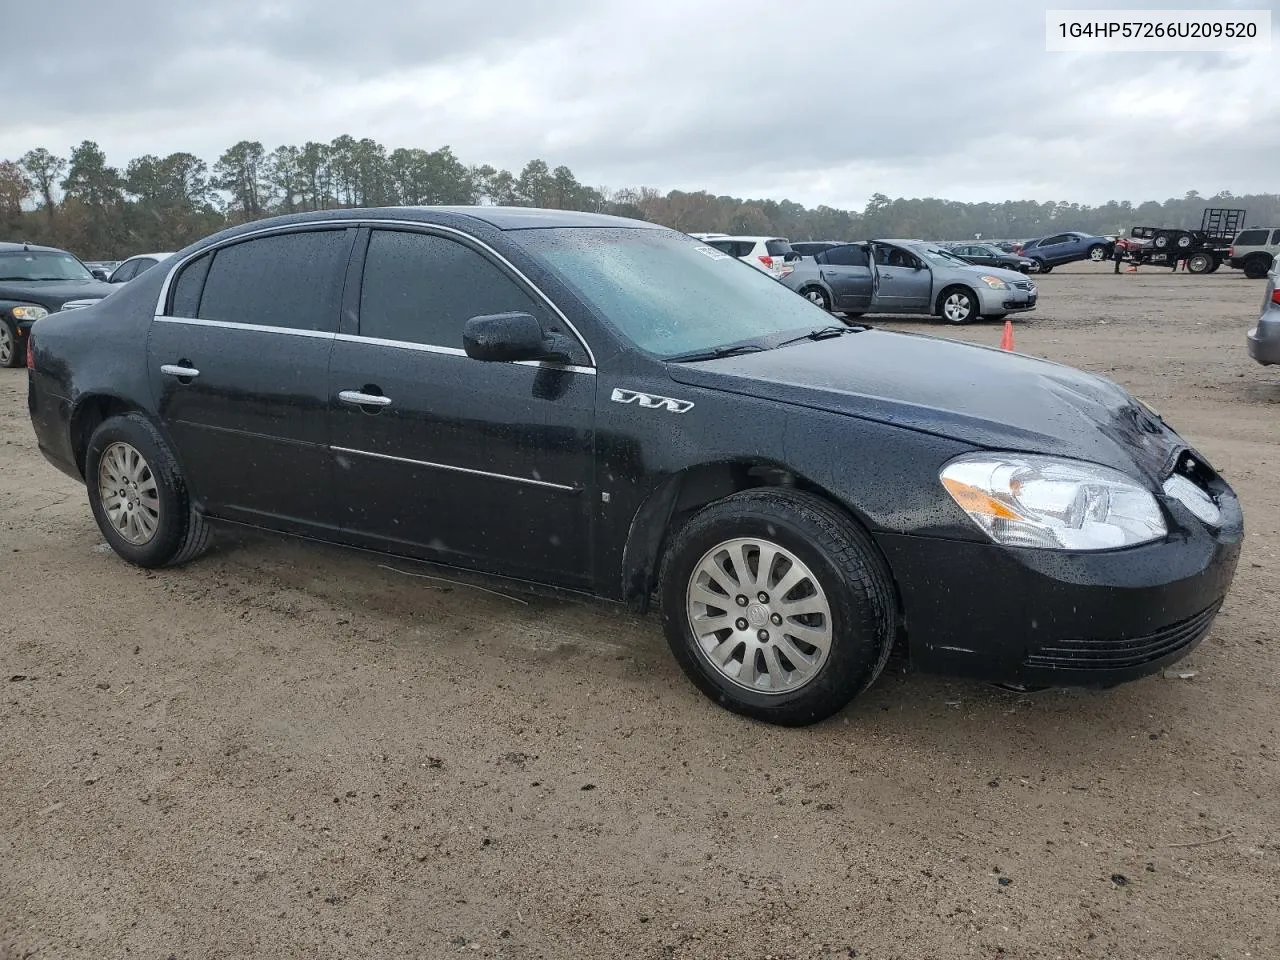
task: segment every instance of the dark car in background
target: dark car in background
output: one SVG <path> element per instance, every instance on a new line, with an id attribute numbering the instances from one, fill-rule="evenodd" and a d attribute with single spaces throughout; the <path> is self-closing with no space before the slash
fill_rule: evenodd
<path id="1" fill-rule="evenodd" d="M 70 253 L 56 248 L 28 244 L 0 242 L 0 367 L 18 367 L 24 361 L 27 332 L 35 321 L 60 309 L 68 301 L 80 299 L 99 299 L 111 291 L 111 287 L 94 278 L 86 266 Z"/>
<path id="2" fill-rule="evenodd" d="M 1008 253 L 993 245 L 975 242 L 948 245 L 947 249 L 957 256 L 974 265 L 991 266 L 1028 273 L 1032 270 L 1032 262 L 1025 257 Z"/>
<path id="3" fill-rule="evenodd" d="M 1111 259 L 1115 241 L 1107 237 L 1102 237 L 1080 232 L 1067 232 L 1025 241 L 1017 254 L 1031 261 L 1031 272 L 1048 273 L 1055 267 L 1069 263 L 1087 260 L 1098 262 Z"/>
<path id="4" fill-rule="evenodd" d="M 95 306 L 38 320 L 32 335 L 28 406 L 40 451 L 86 487 L 91 510 L 107 542 L 123 559 L 148 568 L 192 560 L 207 545 L 210 521 L 227 521 L 421 560 L 645 608 L 657 602 L 672 652 L 695 684 L 720 705 L 770 722 L 805 725 L 828 716 L 875 681 L 900 636 L 918 667 L 1025 684 L 1107 685 L 1149 673 L 1185 655 L 1208 631 L 1232 579 L 1242 536 L 1241 508 L 1226 481 L 1168 425 L 1114 382 L 1055 363 L 952 341 L 842 325 L 767 275 L 700 241 L 653 224 L 598 215 L 494 206 L 325 211 L 264 220 L 227 230 L 188 248 Z"/>

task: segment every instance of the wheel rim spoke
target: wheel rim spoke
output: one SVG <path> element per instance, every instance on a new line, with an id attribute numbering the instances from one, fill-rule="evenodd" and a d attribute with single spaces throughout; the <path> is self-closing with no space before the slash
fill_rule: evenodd
<path id="1" fill-rule="evenodd" d="M 158 482 L 145 459 L 135 447 L 122 441 L 113 443 L 104 451 L 99 461 L 98 474 L 98 495 L 101 507 L 111 528 L 128 543 L 137 546 L 145 545 L 154 537 L 159 527 L 161 516 L 161 502 Z"/>
<path id="2" fill-rule="evenodd" d="M 800 557 L 783 546 L 762 538 L 738 538 L 717 544 L 695 564 L 686 592 L 686 616 L 700 655 L 710 668 L 730 683 L 767 695 L 789 692 L 811 681 L 820 673 L 832 646 L 832 620 L 830 604 L 818 579 Z"/>

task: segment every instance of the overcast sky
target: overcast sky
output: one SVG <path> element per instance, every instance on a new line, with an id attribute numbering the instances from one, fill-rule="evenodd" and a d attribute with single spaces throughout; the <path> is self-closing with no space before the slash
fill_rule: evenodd
<path id="1" fill-rule="evenodd" d="M 1107 6 L 1107 2 L 1000 0 L 501 0 L 150 0 L 13 2 L 0 15 L 4 34 L 26 45 L 10 58 L 0 116 L 0 160 L 39 145 L 63 154 L 82 139 L 95 139 L 118 166 L 137 154 L 191 151 L 211 162 L 237 139 L 259 139 L 267 148 L 348 133 L 394 146 L 451 147 L 464 162 L 519 169 L 532 156 L 570 166 L 583 183 L 612 188 L 641 185 L 860 208 L 874 192 L 966 200 L 1144 200 L 1229 189 L 1236 193 L 1280 191 L 1280 44 L 1262 55 L 1046 53 L 1045 9 Z M 1110 2 L 1110 6 L 1270 8 L 1280 30 L 1279 0 Z"/>

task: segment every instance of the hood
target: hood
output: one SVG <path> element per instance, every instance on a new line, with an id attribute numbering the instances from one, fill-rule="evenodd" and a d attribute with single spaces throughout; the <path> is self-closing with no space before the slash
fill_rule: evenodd
<path id="1" fill-rule="evenodd" d="M 963 266 L 959 264 L 954 264 L 953 269 L 960 273 L 966 273 L 976 277 L 987 276 L 993 276 L 1003 280 L 1007 283 L 1011 284 L 1015 282 L 1026 282 L 1028 278 L 1016 270 L 1008 267 L 975 265 Z"/>
<path id="2" fill-rule="evenodd" d="M 112 285 L 96 280 L 80 281 L 0 281 L 0 300 L 12 300 L 38 304 L 54 313 L 65 303 L 72 300 L 95 299 L 104 297 L 115 289 Z"/>
<path id="3" fill-rule="evenodd" d="M 819 409 L 932 433 L 986 448 L 1038 453 L 1084 460 L 1147 476 L 1158 484 L 1183 446 L 1182 440 L 1113 381 L 1073 368 L 1013 353 L 925 336 L 871 330 L 708 362 L 666 365 L 672 378 L 680 383 Z"/>

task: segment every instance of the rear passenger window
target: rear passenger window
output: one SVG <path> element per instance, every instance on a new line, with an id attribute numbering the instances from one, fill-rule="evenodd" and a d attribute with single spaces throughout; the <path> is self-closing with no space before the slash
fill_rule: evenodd
<path id="1" fill-rule="evenodd" d="M 1239 234 L 1234 242 L 1238 245 L 1244 246 L 1263 245 L 1267 244 L 1268 230 L 1251 229 L 1243 231 Z"/>
<path id="2" fill-rule="evenodd" d="M 849 245 L 829 249 L 825 254 L 825 262 L 831 265 L 858 267 L 869 267 L 869 260 L 866 250 L 861 247 Z"/>
<path id="3" fill-rule="evenodd" d="M 772 257 L 784 257 L 788 254 L 792 253 L 792 249 L 788 241 L 780 239 L 771 239 L 766 241 L 765 246 L 768 255 Z"/>
<path id="4" fill-rule="evenodd" d="M 198 318 L 300 330 L 336 332 L 350 241 L 345 230 L 326 230 L 267 236 L 220 248 L 215 252 L 198 308 Z"/>
<path id="5" fill-rule="evenodd" d="M 1271 241 L 1272 245 L 1280 245 L 1280 229 L 1278 229 L 1273 232 Z"/>
<path id="6" fill-rule="evenodd" d="M 361 336 L 461 349 L 464 324 L 472 317 L 510 312 L 530 313 L 550 329 L 545 308 L 503 271 L 477 251 L 453 240 L 422 233 L 376 230 L 371 234 L 362 282 L 360 302 L 360 332 Z"/>
<path id="7" fill-rule="evenodd" d="M 201 292 L 212 260 L 212 254 L 205 254 L 185 266 L 178 275 L 173 285 L 168 316 L 188 318 L 197 318 Z"/>
<path id="8" fill-rule="evenodd" d="M 726 240 L 710 240 L 705 242 L 714 248 L 730 255 L 737 256 L 736 250 L 737 246 L 734 241 Z"/>

